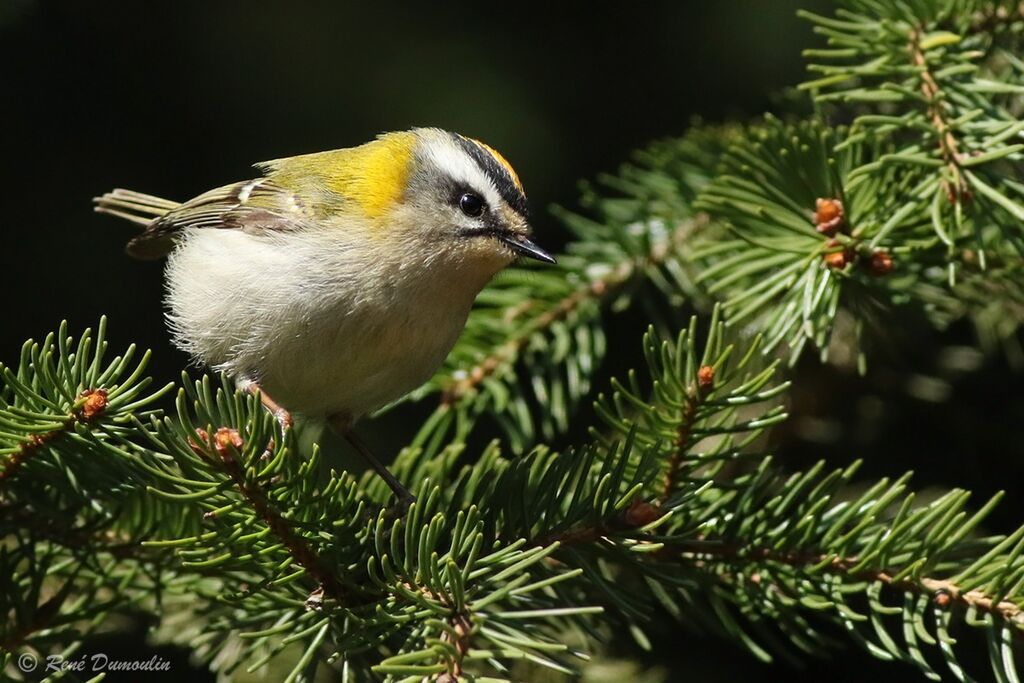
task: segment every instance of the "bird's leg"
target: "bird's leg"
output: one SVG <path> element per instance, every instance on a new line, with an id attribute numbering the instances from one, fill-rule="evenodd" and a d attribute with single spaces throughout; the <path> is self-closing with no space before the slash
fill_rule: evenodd
<path id="1" fill-rule="evenodd" d="M 352 429 L 352 421 L 347 416 L 339 415 L 330 418 L 330 423 L 333 429 L 347 441 L 364 460 L 389 487 L 398 500 L 401 515 L 403 514 L 416 499 L 372 453 L 370 449 Z"/>
<path id="2" fill-rule="evenodd" d="M 236 385 L 239 390 L 252 394 L 258 393 L 263 406 L 272 413 L 279 423 L 283 432 L 288 430 L 293 424 L 293 420 L 290 413 L 263 390 L 256 381 L 248 378 L 242 378 L 237 381 Z"/>

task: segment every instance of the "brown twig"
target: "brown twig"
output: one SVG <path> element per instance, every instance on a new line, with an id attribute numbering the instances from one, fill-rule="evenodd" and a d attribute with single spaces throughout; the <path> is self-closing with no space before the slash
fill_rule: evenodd
<path id="1" fill-rule="evenodd" d="M 561 547 L 588 544 L 617 530 L 611 527 L 599 524 L 600 525 L 586 525 L 559 532 L 554 532 L 533 538 L 529 545 L 533 547 L 546 547 L 557 542 Z"/>
<path id="2" fill-rule="evenodd" d="M 298 564 L 304 568 L 319 584 L 323 594 L 339 601 L 344 597 L 345 591 L 333 572 L 326 568 L 320 558 L 303 537 L 296 533 L 292 527 L 269 501 L 261 487 L 249 481 L 236 457 L 244 444 L 237 430 L 221 426 L 213 437 L 214 447 L 224 469 L 257 514 L 281 541 Z"/>
<path id="3" fill-rule="evenodd" d="M 457 683 L 463 672 L 463 661 L 470 648 L 470 637 L 472 630 L 472 623 L 468 614 L 458 613 L 451 617 L 449 621 L 455 635 L 445 631 L 441 639 L 452 644 L 456 652 L 456 657 L 453 661 L 451 670 L 440 675 L 437 679 L 437 683 Z"/>
<path id="4" fill-rule="evenodd" d="M 594 300 L 601 301 L 609 299 L 631 281 L 640 265 L 660 264 L 665 262 L 674 249 L 691 233 L 705 225 L 709 220 L 706 214 L 700 213 L 690 220 L 676 227 L 669 239 L 655 245 L 643 261 L 629 259 L 621 262 L 604 277 L 593 281 L 568 295 L 537 317 L 525 332 L 505 342 L 467 372 L 465 377 L 456 381 L 441 394 L 441 405 L 452 406 L 469 394 L 482 382 L 502 367 L 514 361 L 533 335 L 568 317 L 584 302 Z"/>
<path id="5" fill-rule="evenodd" d="M 827 561 L 830 571 L 847 575 L 858 580 L 880 582 L 901 591 L 931 595 L 938 605 L 944 607 L 954 603 L 999 617 L 1005 620 L 1024 626 L 1024 609 L 1016 603 L 1005 599 L 999 601 L 980 590 L 964 590 L 950 580 L 924 577 L 914 580 L 908 578 L 896 580 L 892 574 L 884 569 L 851 570 L 860 562 L 856 557 L 837 557 L 815 552 L 783 552 L 770 548 L 749 548 L 736 544 L 729 544 L 700 539 L 695 539 L 673 543 L 658 539 L 666 546 L 658 552 L 645 554 L 644 558 L 678 558 L 692 555 L 699 567 L 705 560 L 744 561 L 763 561 L 779 563 L 795 568 L 820 565 Z M 534 539 L 531 546 L 545 546 L 557 542 L 562 546 L 575 546 L 592 543 L 613 533 L 636 529 L 654 520 L 648 515 L 636 515 L 634 519 L 628 512 L 610 524 L 586 525 Z M 1024 631 L 1018 629 L 1016 636 L 1024 639 Z"/>
<path id="6" fill-rule="evenodd" d="M 11 478 L 20 468 L 27 461 L 43 448 L 70 433 L 74 428 L 75 424 L 92 425 L 105 413 L 107 406 L 107 391 L 103 389 L 90 389 L 81 393 L 71 412 L 61 420 L 62 425 L 56 429 L 40 434 L 33 434 L 5 461 L 0 469 L 0 482 Z"/>
<path id="7" fill-rule="evenodd" d="M 716 374 L 713 366 L 703 366 L 698 369 L 696 384 L 691 384 L 687 389 L 685 402 L 683 406 L 673 445 L 673 450 L 666 465 L 662 492 L 659 498 L 659 504 L 664 504 L 674 491 L 681 465 L 687 453 L 691 438 L 697 410 L 700 406 L 701 399 L 713 388 Z"/>
<path id="8" fill-rule="evenodd" d="M 951 202 L 971 200 L 971 193 L 962 169 L 961 162 L 962 155 L 959 149 L 959 144 L 943 109 L 941 89 L 928 64 L 924 51 L 921 46 L 922 30 L 918 28 L 911 31 L 909 47 L 912 63 L 920 69 L 920 89 L 927 105 L 928 115 L 937 135 L 940 152 L 952 179 L 944 181 L 947 195 Z"/>
<path id="9" fill-rule="evenodd" d="M 627 509 L 609 521 L 596 524 L 585 524 L 562 531 L 548 533 L 534 538 L 530 543 L 530 547 L 545 547 L 557 542 L 561 546 L 571 546 L 591 543 L 610 534 L 622 531 L 634 530 L 645 526 L 660 518 L 663 514 L 661 506 L 636 498 Z"/>
<path id="10" fill-rule="evenodd" d="M 939 579 L 928 577 L 895 580 L 892 574 L 883 569 L 870 569 L 851 571 L 860 561 L 855 557 L 848 558 L 834 557 L 829 561 L 830 555 L 810 552 L 782 552 L 768 548 L 757 548 L 747 549 L 737 545 L 721 544 L 699 540 L 695 540 L 687 543 L 671 545 L 671 550 L 676 551 L 689 545 L 691 554 L 717 559 L 765 561 L 783 564 L 791 567 L 814 566 L 828 561 L 828 568 L 834 572 L 845 574 L 859 580 L 880 582 L 899 590 L 932 595 L 941 606 L 956 603 L 1024 625 L 1024 611 L 1015 603 L 1005 600 L 997 602 L 990 595 L 978 590 L 965 591 L 948 579 Z"/>
<path id="11" fill-rule="evenodd" d="M 664 503 L 671 495 L 675 487 L 680 467 L 685 456 L 690 441 L 694 420 L 699 403 L 700 394 L 692 385 L 687 392 L 687 397 L 683 406 L 673 445 L 673 449 L 665 468 L 661 495 L 659 497 L 659 502 Z"/>

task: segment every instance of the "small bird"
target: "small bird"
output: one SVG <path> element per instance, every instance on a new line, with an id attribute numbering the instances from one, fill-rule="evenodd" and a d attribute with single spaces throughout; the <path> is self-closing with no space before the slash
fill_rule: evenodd
<path id="1" fill-rule="evenodd" d="M 181 203 L 118 188 L 95 199 L 95 210 L 127 219 L 145 228 L 127 244 L 127 254 L 142 259 L 168 258 L 165 271 L 167 317 L 175 344 L 201 363 L 232 376 L 241 390 L 257 393 L 286 429 L 293 414 L 329 422 L 383 478 L 404 505 L 413 498 L 354 434 L 352 426 L 361 417 L 407 394 L 432 376 L 457 341 L 476 295 L 497 272 L 521 256 L 554 264 L 554 259 L 531 240 L 526 197 L 518 176 L 501 154 L 480 141 L 434 127 L 383 134 L 362 146 L 291 157 L 255 164 L 262 177 L 220 187 Z"/>

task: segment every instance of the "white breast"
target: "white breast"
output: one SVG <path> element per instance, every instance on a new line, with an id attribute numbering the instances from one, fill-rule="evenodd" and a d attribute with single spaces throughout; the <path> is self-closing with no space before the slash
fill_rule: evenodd
<path id="1" fill-rule="evenodd" d="M 189 233 L 169 259 L 167 270 L 169 319 L 177 344 L 204 363 L 234 375 L 252 377 L 279 403 L 293 412 L 318 417 L 342 413 L 355 419 L 404 395 L 427 380 L 441 364 L 461 332 L 475 296 L 491 273 L 462 273 L 444 264 L 430 263 L 415 255 L 395 253 L 391 248 L 364 239 L 338 244 L 337 234 L 250 235 L 241 231 L 198 229 Z"/>

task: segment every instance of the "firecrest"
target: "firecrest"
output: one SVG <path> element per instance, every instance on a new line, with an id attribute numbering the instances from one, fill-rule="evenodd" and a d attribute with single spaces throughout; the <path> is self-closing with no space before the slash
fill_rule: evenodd
<path id="1" fill-rule="evenodd" d="M 118 188 L 94 200 L 96 211 L 120 216 L 145 228 L 127 244 L 128 254 L 143 259 L 168 258 L 165 272 L 168 319 L 174 342 L 200 362 L 234 377 L 241 389 L 259 393 L 264 404 L 287 426 L 292 412 L 327 421 L 361 453 L 407 504 L 411 497 L 351 432 L 354 421 L 415 389 L 436 371 L 460 335 L 476 295 L 497 272 L 521 256 L 551 263 L 555 260 L 530 239 L 526 198 L 517 174 L 500 154 L 482 142 L 434 127 L 380 135 L 376 140 L 357 147 L 291 157 L 257 164 L 262 177 L 217 188 L 181 203 Z"/>

